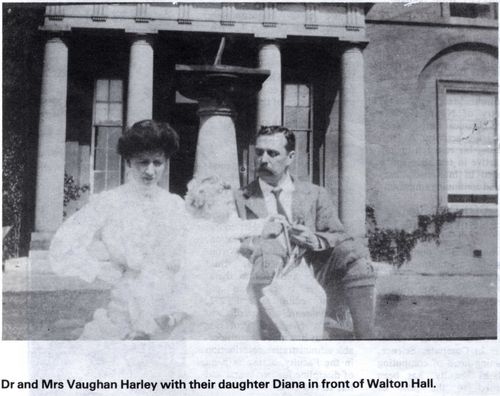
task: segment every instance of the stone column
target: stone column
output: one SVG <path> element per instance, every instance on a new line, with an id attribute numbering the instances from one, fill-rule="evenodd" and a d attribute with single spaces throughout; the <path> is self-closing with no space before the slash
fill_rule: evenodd
<path id="1" fill-rule="evenodd" d="M 129 66 L 128 96 L 127 101 L 127 127 L 131 126 L 136 122 L 147 119 L 153 119 L 153 83 L 154 53 L 151 36 L 144 34 L 137 34 L 132 37 L 131 42 Z M 164 174 L 159 184 L 164 188 L 168 190 L 169 186 L 169 163 L 167 162 Z"/>
<path id="2" fill-rule="evenodd" d="M 282 121 L 282 89 L 281 66 L 281 54 L 279 44 L 274 41 L 267 41 L 260 45 L 258 56 L 259 58 L 259 68 L 270 70 L 270 76 L 264 82 L 261 89 L 258 93 L 257 108 L 257 129 L 262 125 L 281 125 Z"/>
<path id="3" fill-rule="evenodd" d="M 257 105 L 256 124 L 257 130 L 263 125 L 282 125 L 282 96 L 281 57 L 280 44 L 276 41 L 270 40 L 264 42 L 260 45 L 258 54 L 259 68 L 270 71 L 270 76 L 266 79 L 257 95 Z M 254 145 L 252 141 L 250 145 L 248 153 L 248 174 L 249 182 L 254 180 L 255 176 L 255 160 Z"/>
<path id="4" fill-rule="evenodd" d="M 31 241 L 48 242 L 51 233 L 55 232 L 62 222 L 63 215 L 65 155 L 66 124 L 67 77 L 68 73 L 68 47 L 60 37 L 50 37 L 45 45 L 42 81 L 39 128 L 35 213 L 35 234 Z"/>
<path id="5" fill-rule="evenodd" d="M 365 110 L 364 87 L 364 65 L 362 49 L 355 46 L 346 49 L 341 56 L 341 67 L 342 73 L 340 111 L 340 175 L 339 210 L 340 218 L 349 233 L 354 236 L 360 237 L 365 235 L 366 176 L 365 139 Z"/>
<path id="6" fill-rule="evenodd" d="M 240 187 L 236 135 L 234 119 L 235 115 L 232 105 L 228 103 L 219 103 L 217 99 L 203 99 L 199 101 L 199 107 L 198 114 L 200 118 L 200 123 L 196 154 L 194 176 L 198 178 L 215 175 L 220 177 L 224 181 L 230 183 L 232 187 L 236 189 Z"/>
<path id="7" fill-rule="evenodd" d="M 153 62 L 154 54 L 151 39 L 148 35 L 135 35 L 132 39 L 130 54 L 128 90 L 127 111 L 127 126 L 130 126 L 139 121 L 152 118 L 153 96 Z"/>

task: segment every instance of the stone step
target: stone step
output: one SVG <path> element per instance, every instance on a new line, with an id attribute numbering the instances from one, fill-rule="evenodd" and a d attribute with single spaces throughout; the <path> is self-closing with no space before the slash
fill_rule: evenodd
<path id="1" fill-rule="evenodd" d="M 44 250 L 30 250 L 28 257 L 13 258 L 6 260 L 3 264 L 4 272 L 15 272 L 38 273 L 52 273 L 51 269 L 48 255 L 48 251 Z"/>
<path id="2" fill-rule="evenodd" d="M 48 259 L 48 250 L 30 250 L 29 253 L 28 257 L 33 260 L 39 259 L 43 259 L 44 260 Z"/>
<path id="3" fill-rule="evenodd" d="M 20 257 L 18 258 L 13 258 L 6 260 L 3 264 L 3 268 L 5 273 L 15 272 L 17 273 L 28 272 L 30 264 L 29 262 L 29 258 L 27 257 Z"/>
<path id="4" fill-rule="evenodd" d="M 497 298 L 497 274 L 487 275 L 466 275 L 460 274 L 446 275 L 407 273 L 395 269 L 389 265 L 378 263 L 374 265 L 377 275 L 377 294 L 391 294 L 406 295 L 455 296 L 481 298 Z M 37 252 L 28 257 L 7 260 L 4 264 L 3 281 L 3 291 L 67 290 L 96 289 L 108 289 L 110 285 L 102 281 L 88 283 L 75 277 L 60 277 L 51 272 L 50 265 L 45 253 Z"/>
<path id="5" fill-rule="evenodd" d="M 23 257 L 6 260 L 4 263 L 4 271 L 7 273 L 12 271 L 15 272 L 38 273 L 52 273 L 52 272 L 48 258 L 48 251 L 30 251 L 30 257 Z"/>

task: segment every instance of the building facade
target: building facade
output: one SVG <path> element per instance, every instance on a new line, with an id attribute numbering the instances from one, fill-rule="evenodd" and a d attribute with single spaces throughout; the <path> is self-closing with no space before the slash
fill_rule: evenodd
<path id="1" fill-rule="evenodd" d="M 376 210 L 377 220 L 387 228 L 412 230 L 416 228 L 419 216 L 435 213 L 437 209 L 462 210 L 462 215 L 455 222 L 443 225 L 439 248 L 434 242 L 418 245 L 412 260 L 422 266 L 423 272 L 490 274 L 497 273 L 497 187 L 498 166 L 497 97 L 498 75 L 498 29 L 496 4 L 430 3 L 413 5 L 395 4 L 374 4 L 366 18 L 368 45 L 364 51 L 366 100 L 367 200 Z"/>
<path id="2" fill-rule="evenodd" d="M 267 70 L 269 75 L 255 96 L 243 92 L 229 115 L 235 123 L 236 138 L 208 148 L 216 155 L 229 144 L 236 145 L 238 160 L 227 163 L 239 176 L 235 184 L 245 183 L 254 178 L 252 140 L 257 126 L 283 124 L 297 132 L 297 159 L 294 173 L 296 177 L 325 184 L 338 199 L 340 215 L 351 233 L 364 235 L 365 182 L 364 67 L 363 50 L 366 44 L 365 6 L 352 4 L 208 3 L 130 3 L 126 4 L 64 4 L 47 6 L 42 30 L 46 36 L 41 94 L 35 222 L 32 246 L 45 245 L 62 221 L 64 173 L 71 175 L 80 185 L 89 184 L 91 194 L 119 185 L 124 180 L 123 165 L 115 150 L 117 140 L 124 128 L 142 119 L 152 118 L 171 122 L 181 135 L 181 153 L 171 161 L 166 187 L 183 194 L 187 182 L 193 177 L 193 167 L 199 152 L 208 150 L 196 144 L 199 127 L 198 104 L 180 94 L 175 67 L 180 64 L 205 65 L 213 63 L 221 37 L 228 38 L 221 63 Z M 342 140 L 341 149 L 330 135 L 334 131 Z M 342 184 L 337 190 L 337 178 Z"/>
<path id="3" fill-rule="evenodd" d="M 284 124 L 296 132 L 298 145 L 294 176 L 325 186 L 338 204 L 340 218 L 353 235 L 365 235 L 365 206 L 374 207 L 379 226 L 394 229 L 415 229 L 420 217 L 441 210 L 462 210 L 462 216 L 453 223 L 443 225 L 440 247 L 423 243 L 413 258 L 441 268 L 443 272 L 496 272 L 497 254 L 497 138 L 498 28 L 496 3 L 357 4 L 353 3 L 108 3 L 104 4 L 59 4 L 46 6 L 41 34 L 45 37 L 39 120 L 35 208 L 31 249 L 45 249 L 52 234 L 63 221 L 63 209 L 69 214 L 85 202 L 86 197 L 63 208 L 65 172 L 80 185 L 89 185 L 91 195 L 125 182 L 125 169 L 114 148 L 124 128 L 141 119 L 150 118 L 171 123 L 182 138 L 180 152 L 171 159 L 165 186 L 175 193 L 184 194 L 187 182 L 193 177 L 200 124 L 200 104 L 182 95 L 176 65 L 213 65 L 222 37 L 227 41 L 222 57 L 222 64 L 267 70 L 269 75 L 258 92 L 243 94 L 225 114 L 234 125 L 236 160 L 226 163 L 238 176 L 237 184 L 243 185 L 254 178 L 252 138 L 259 125 Z"/>

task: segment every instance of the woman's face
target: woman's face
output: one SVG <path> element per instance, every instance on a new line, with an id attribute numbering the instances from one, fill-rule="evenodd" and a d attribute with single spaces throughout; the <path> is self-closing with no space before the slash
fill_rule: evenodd
<path id="1" fill-rule="evenodd" d="M 166 160 L 164 153 L 160 151 L 154 152 L 142 152 L 132 157 L 129 162 L 131 177 L 138 183 L 145 186 L 150 186 L 158 184 L 159 181 L 164 173 Z"/>

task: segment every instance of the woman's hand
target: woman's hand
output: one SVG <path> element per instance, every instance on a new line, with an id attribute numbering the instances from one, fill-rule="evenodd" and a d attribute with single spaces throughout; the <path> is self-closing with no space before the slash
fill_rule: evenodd
<path id="1" fill-rule="evenodd" d="M 101 261 L 102 266 L 98 274 L 97 273 L 97 278 L 109 283 L 114 284 L 118 282 L 121 278 L 123 274 L 123 271 L 120 266 L 113 263 L 109 261 Z"/>
<path id="2" fill-rule="evenodd" d="M 108 261 L 110 260 L 110 256 L 108 251 L 105 245 L 102 241 L 97 240 L 93 240 L 87 249 L 90 255 L 97 260 L 102 261 Z"/>

